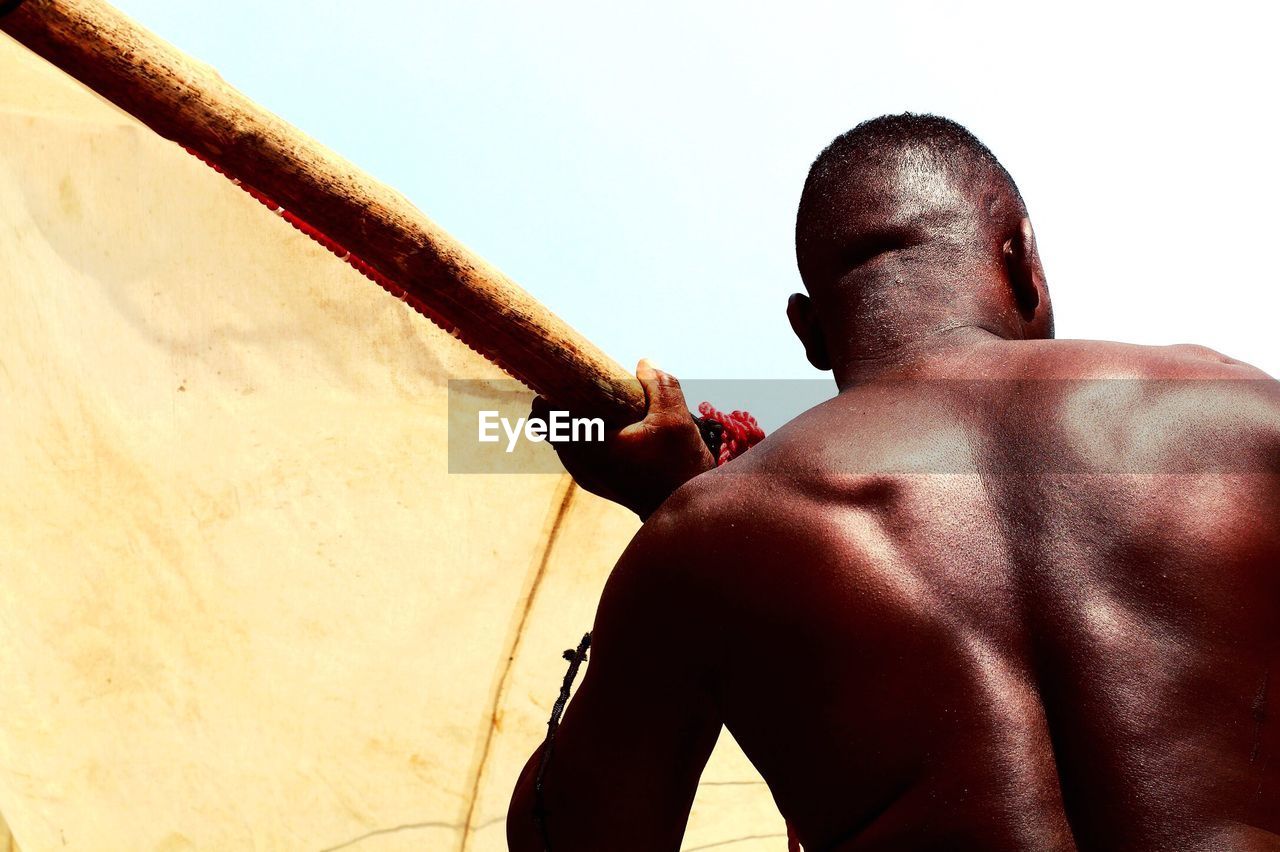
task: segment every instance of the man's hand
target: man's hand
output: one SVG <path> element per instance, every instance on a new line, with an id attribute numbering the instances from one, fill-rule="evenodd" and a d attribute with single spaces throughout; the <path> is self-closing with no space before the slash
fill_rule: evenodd
<path id="1" fill-rule="evenodd" d="M 593 493 L 632 509 L 644 520 L 676 489 L 697 475 L 715 467 L 715 462 L 705 444 L 689 410 L 677 378 L 655 368 L 646 360 L 640 360 L 636 374 L 647 395 L 647 412 L 643 420 L 606 432 L 604 442 L 562 442 L 553 444 L 564 466 L 580 486 Z M 551 406 L 544 398 L 538 396 L 534 401 L 531 416 L 546 419 Z"/>

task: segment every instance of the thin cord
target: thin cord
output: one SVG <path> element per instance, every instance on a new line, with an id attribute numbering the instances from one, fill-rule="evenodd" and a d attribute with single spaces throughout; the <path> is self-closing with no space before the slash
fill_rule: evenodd
<path id="1" fill-rule="evenodd" d="M 568 649 L 563 652 L 563 657 L 570 663 L 548 722 L 548 728 L 540 756 L 539 765 L 535 781 L 535 795 L 534 818 L 542 838 L 545 852 L 550 852 L 550 843 L 546 814 L 544 782 L 559 725 L 573 685 L 581 665 L 586 659 L 592 636 L 588 631 L 583 637 L 576 649 Z"/>

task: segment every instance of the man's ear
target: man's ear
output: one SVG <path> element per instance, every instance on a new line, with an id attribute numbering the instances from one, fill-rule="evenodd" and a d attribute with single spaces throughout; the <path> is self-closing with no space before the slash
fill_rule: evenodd
<path id="1" fill-rule="evenodd" d="M 804 346 L 807 358 L 814 367 L 820 370 L 830 370 L 832 366 L 824 335 L 812 302 L 809 297 L 803 294 L 795 293 L 788 298 L 787 315 L 793 330 Z"/>
<path id="2" fill-rule="evenodd" d="M 1030 339 L 1052 338 L 1053 334 L 1053 323 L 1048 291 L 1031 224 L 1028 218 L 1022 216 L 1015 232 L 1003 245 L 1003 257 L 1007 276 L 1019 315 L 1023 321 L 1025 336 Z"/>

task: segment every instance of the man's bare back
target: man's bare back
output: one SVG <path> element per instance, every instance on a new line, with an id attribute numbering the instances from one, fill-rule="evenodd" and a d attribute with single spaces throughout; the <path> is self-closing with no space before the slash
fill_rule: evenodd
<path id="1" fill-rule="evenodd" d="M 1280 766 L 1272 768 L 1280 731 L 1268 709 L 1271 673 L 1280 662 L 1280 387 L 1258 372 L 1203 350 L 1076 342 L 992 341 L 846 392 L 793 421 L 734 464 L 690 482 L 646 526 L 612 577 L 596 627 L 596 655 L 554 754 L 558 773 L 599 772 L 594 794 L 578 789 L 571 809 L 549 788 L 550 813 L 566 813 L 564 849 L 593 848 L 593 812 L 606 820 L 614 848 L 664 848 L 649 831 L 665 822 L 655 802 L 689 796 L 721 722 L 760 771 L 808 850 L 1280 849 Z M 643 754 L 611 755 L 613 726 L 642 730 Z M 654 728 L 695 756 L 686 762 L 654 748 Z M 599 720 L 604 730 L 576 729 L 574 713 Z M 664 719 L 673 704 L 702 709 Z M 653 791 L 653 778 L 666 778 L 673 789 Z M 592 794 L 615 804 L 591 808 Z"/>
<path id="2" fill-rule="evenodd" d="M 842 276 L 826 310 L 850 310 L 836 322 L 791 306 L 791 320 L 816 366 L 833 367 L 843 392 L 792 421 L 737 461 L 685 484 L 645 525 L 612 574 L 597 616 L 592 663 L 564 721 L 545 783 L 546 823 L 554 851 L 677 849 L 701 769 L 723 724 L 767 781 L 781 811 L 808 850 L 1280 850 L 1280 727 L 1271 711 L 1280 651 L 1280 383 L 1206 349 L 1050 340 L 1047 296 L 1029 228 L 990 206 L 994 243 L 978 232 L 970 271 L 956 283 L 945 193 L 910 185 L 921 169 L 896 153 L 838 206 L 842 220 L 827 231 Z M 986 294 L 919 333 L 908 322 L 932 306 L 873 302 L 877 287 L 903 288 L 908 275 L 919 293 Z M 513 802 L 509 831 L 513 849 L 543 848 L 527 820 L 533 776 L 527 770 Z M 823 293 L 821 255 L 800 256 L 810 289 Z M 986 185 L 951 177 L 957 210 Z M 1003 233 L 1006 273 L 981 264 Z"/>
<path id="3" fill-rule="evenodd" d="M 1187 353 L 1090 344 L 1001 342 L 969 355 L 964 375 L 987 373 L 994 381 L 953 381 L 954 367 L 851 391 L 793 421 L 735 469 L 703 477 L 672 510 L 673 536 L 699 529 L 694 570 L 719 575 L 709 583 L 723 599 L 706 603 L 709 633 L 731 650 L 715 668 L 724 722 L 769 783 L 780 807 L 812 849 L 1238 849 L 1247 835 L 1260 848 L 1279 848 L 1280 808 L 1280 773 L 1267 770 L 1280 730 L 1266 713 L 1270 673 L 1280 662 L 1280 432 L 1280 395 L 1254 372 Z M 1208 381 L 1189 390 L 1161 379 L 1194 377 Z M 1098 438 L 1124 458 L 1101 459 Z M 1014 360 L 1018 382 L 998 381 Z M 1228 412 L 1213 394 L 1239 397 Z"/>

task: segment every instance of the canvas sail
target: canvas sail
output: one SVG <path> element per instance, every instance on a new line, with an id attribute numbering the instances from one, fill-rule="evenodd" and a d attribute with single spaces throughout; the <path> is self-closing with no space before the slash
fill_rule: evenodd
<path id="1" fill-rule="evenodd" d="M 150 850 L 218 849 L 497 850 L 505 848 L 503 819 L 518 770 L 540 739 L 565 666 L 559 654 L 588 630 L 606 574 L 637 527 L 629 513 L 580 491 L 563 475 L 450 475 L 445 464 L 448 380 L 501 378 L 497 369 L 361 277 L 220 176 L 0 35 L 0 291 L 8 298 L 0 324 L 0 809 L 21 849 Z M 699 787 L 684 849 L 785 849 L 785 831 L 767 789 L 725 733 Z"/>

